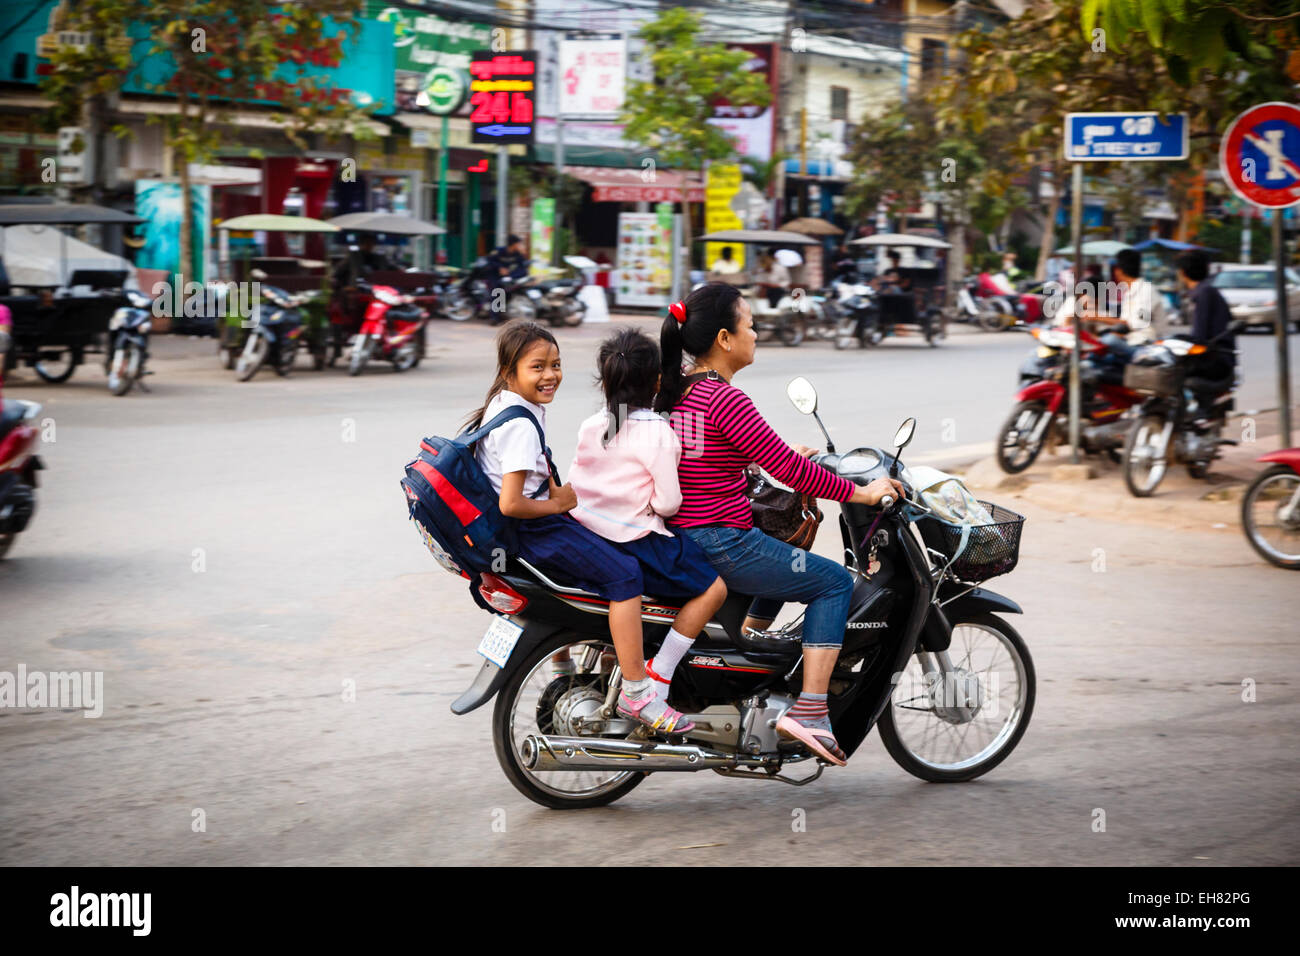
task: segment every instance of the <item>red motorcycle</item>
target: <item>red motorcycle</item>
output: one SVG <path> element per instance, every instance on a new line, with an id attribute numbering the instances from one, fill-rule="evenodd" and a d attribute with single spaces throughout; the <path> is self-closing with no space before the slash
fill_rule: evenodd
<path id="1" fill-rule="evenodd" d="M 1242 500 L 1242 526 L 1250 543 L 1259 554 L 1278 567 L 1300 571 L 1300 448 L 1288 448 L 1261 456 L 1256 460 L 1274 465 L 1258 475 L 1247 489 Z"/>
<path id="2" fill-rule="evenodd" d="M 353 340 L 348 370 L 350 375 L 358 375 L 373 356 L 391 362 L 398 372 L 416 368 L 423 354 L 423 336 L 429 317 L 428 311 L 417 304 L 413 296 L 400 294 L 395 288 L 380 285 L 372 286 L 361 286 L 362 291 L 370 296 L 360 328 Z"/>
<path id="3" fill-rule="evenodd" d="M 1000 431 L 997 443 L 997 464 L 1008 474 L 1020 473 L 1030 466 L 1050 440 L 1068 441 L 1068 389 L 1070 357 L 1074 344 L 1074 330 L 1067 328 L 1030 328 L 1030 333 L 1039 341 L 1036 357 L 1020 369 L 1022 386 L 1016 395 L 1016 403 Z M 1085 330 L 1080 340 L 1080 379 L 1082 398 L 1080 445 L 1088 453 L 1106 452 L 1117 462 L 1130 425 L 1123 413 L 1141 403 L 1144 396 L 1122 386 L 1123 365 L 1107 365 L 1103 360 L 1110 350 L 1104 342 Z"/>

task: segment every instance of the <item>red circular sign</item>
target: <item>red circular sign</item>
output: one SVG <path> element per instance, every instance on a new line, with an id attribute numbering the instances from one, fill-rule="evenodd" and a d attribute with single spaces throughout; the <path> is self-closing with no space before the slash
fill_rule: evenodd
<path id="1" fill-rule="evenodd" d="M 1285 208 L 1300 203 L 1300 106 L 1279 102 L 1270 102 L 1250 108 L 1233 120 L 1220 142 L 1220 171 L 1235 193 L 1243 200 L 1265 208 Z"/>

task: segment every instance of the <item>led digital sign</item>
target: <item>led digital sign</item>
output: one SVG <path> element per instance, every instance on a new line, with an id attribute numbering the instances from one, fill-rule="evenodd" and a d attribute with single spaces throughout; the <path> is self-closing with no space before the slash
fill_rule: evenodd
<path id="1" fill-rule="evenodd" d="M 490 143 L 495 145 L 530 144 L 534 143 L 537 52 L 531 50 L 510 52 L 475 51 L 472 55 L 470 66 L 471 142 L 478 144 Z"/>

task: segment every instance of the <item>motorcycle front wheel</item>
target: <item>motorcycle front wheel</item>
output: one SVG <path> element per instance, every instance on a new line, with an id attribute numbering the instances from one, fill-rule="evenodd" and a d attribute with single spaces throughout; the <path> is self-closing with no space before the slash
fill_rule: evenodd
<path id="1" fill-rule="evenodd" d="M 1265 471 L 1255 478 L 1242 497 L 1242 526 L 1251 545 L 1261 556 L 1278 567 L 1293 570 L 1300 570 L 1300 476 L 1286 465 L 1278 465 Z"/>
<path id="2" fill-rule="evenodd" d="M 265 337 L 259 334 L 251 333 L 241 354 L 236 364 L 235 371 L 237 381 L 247 381 L 253 377 L 265 361 L 269 352 L 269 344 Z"/>
<path id="3" fill-rule="evenodd" d="M 1158 415 L 1146 415 L 1135 421 L 1126 438 L 1124 454 L 1124 473 L 1125 483 L 1130 493 L 1137 497 L 1147 497 L 1154 493 L 1166 473 L 1168 465 L 1168 449 L 1162 438 L 1166 423 L 1165 419 Z"/>
<path id="4" fill-rule="evenodd" d="M 359 375 L 369 361 L 371 349 L 371 338 L 367 335 L 359 335 L 352 349 L 349 362 L 348 373 L 351 376 Z"/>
<path id="5" fill-rule="evenodd" d="M 114 350 L 110 365 L 108 384 L 110 393 L 115 396 L 123 396 L 129 392 L 138 373 L 139 359 L 139 351 L 133 344 L 129 343 Z"/>
<path id="6" fill-rule="evenodd" d="M 878 723 L 881 741 L 895 762 L 914 776 L 930 782 L 960 782 L 973 779 L 993 769 L 1014 750 L 1029 724 L 1036 697 L 1036 675 L 1028 649 L 1020 635 L 1002 619 L 990 613 L 954 617 L 952 641 L 948 653 L 954 666 L 953 680 L 935 679 L 939 671 L 928 672 L 921 656 L 912 655 Z M 978 694 L 978 702 L 971 707 L 968 692 Z"/>
<path id="7" fill-rule="evenodd" d="M 1042 419 L 1050 414 L 1046 406 L 1032 402 L 1021 402 L 1014 406 L 999 433 L 996 456 L 999 467 L 1008 474 L 1016 474 L 1025 470 L 1032 465 L 1045 445 L 1051 425 Z"/>
<path id="8" fill-rule="evenodd" d="M 493 739 L 498 761 L 510 783 L 533 802 L 552 809 L 582 809 L 607 805 L 627 794 L 644 780 L 647 773 L 611 768 L 607 771 L 531 771 L 524 766 L 521 755 L 522 740 L 529 735 L 577 736 L 574 718 L 593 719 L 607 696 L 615 658 L 611 641 L 560 634 L 542 643 L 525 660 L 499 691 L 493 714 Z M 556 673 L 555 662 L 566 657 L 574 663 L 573 674 Z M 626 734 L 613 734 L 616 739 L 626 739 Z"/>
<path id="9" fill-rule="evenodd" d="M 473 297 L 463 291 L 456 291 L 451 295 L 443 312 L 446 317 L 452 321 L 461 322 L 472 319 L 477 312 L 477 305 Z"/>

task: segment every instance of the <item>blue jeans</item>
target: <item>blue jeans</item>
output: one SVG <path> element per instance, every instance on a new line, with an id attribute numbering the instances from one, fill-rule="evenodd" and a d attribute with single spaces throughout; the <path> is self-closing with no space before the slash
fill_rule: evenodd
<path id="1" fill-rule="evenodd" d="M 833 561 L 793 547 L 767 535 L 756 528 L 746 530 L 721 526 L 674 528 L 691 537 L 698 544 L 729 589 L 759 597 L 750 611 L 756 616 L 770 616 L 754 609 L 760 608 L 774 616 L 781 602 L 794 601 L 807 605 L 802 634 L 804 648 L 837 648 L 842 645 L 853 588 L 853 578 L 849 571 Z"/>

